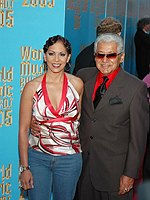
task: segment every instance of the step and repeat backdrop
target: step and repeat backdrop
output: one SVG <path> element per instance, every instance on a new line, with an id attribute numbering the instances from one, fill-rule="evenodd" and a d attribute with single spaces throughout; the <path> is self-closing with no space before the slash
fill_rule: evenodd
<path id="1" fill-rule="evenodd" d="M 18 169 L 19 165 L 18 150 L 18 135 L 19 113 L 19 109 L 20 95 L 26 82 L 43 73 L 43 53 L 42 48 L 48 38 L 56 34 L 64 35 L 65 2 L 65 0 L 0 0 L 0 200 L 17 200 L 24 199 L 19 187 L 19 174 Z"/>

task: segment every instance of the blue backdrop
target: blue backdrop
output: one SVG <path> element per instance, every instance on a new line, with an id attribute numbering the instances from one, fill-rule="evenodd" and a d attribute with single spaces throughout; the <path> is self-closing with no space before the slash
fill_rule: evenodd
<path id="1" fill-rule="evenodd" d="M 95 40 L 96 34 L 96 28 L 100 20 L 108 16 L 112 16 L 117 18 L 122 22 L 123 26 L 122 35 L 125 41 L 126 51 L 125 65 L 124 66 L 126 70 L 133 74 L 136 74 L 135 67 L 135 58 L 133 38 L 136 30 L 136 24 L 139 18 L 146 16 L 150 16 L 150 0 L 0 0 L 0 200 L 11 200 L 24 199 L 20 194 L 18 179 L 18 166 L 19 162 L 18 157 L 18 115 L 20 96 L 22 90 L 26 82 L 44 72 L 42 67 L 43 57 L 42 49 L 45 42 L 50 36 L 58 34 L 64 35 L 72 44 L 73 53 L 72 58 L 72 69 L 73 69 L 76 56 L 83 48 Z"/>
<path id="2" fill-rule="evenodd" d="M 65 2 L 65 0 L 1 0 L 0 3 L 0 199 L 5 200 L 10 200 L 25 199 L 20 194 L 18 179 L 18 166 L 19 162 L 18 157 L 18 117 L 20 94 L 26 82 L 31 79 L 43 73 L 43 66 L 42 68 L 43 56 L 42 49 L 45 42 L 50 36 L 58 34 L 64 35 Z"/>
<path id="3" fill-rule="evenodd" d="M 122 35 L 124 39 L 125 45 L 125 51 L 126 53 L 124 65 L 125 70 L 131 73 L 136 75 L 135 58 L 135 48 L 133 38 L 134 40 L 134 35 L 136 31 L 136 25 L 139 18 L 150 17 L 150 0 L 66 0 L 66 6 L 65 29 L 65 35 L 69 40 L 72 44 L 73 51 L 72 62 L 72 70 L 73 70 L 76 57 L 81 50 L 86 46 L 92 43 L 96 38 L 96 28 L 100 21 L 102 19 L 106 17 L 114 17 L 120 20 L 123 26 Z"/>

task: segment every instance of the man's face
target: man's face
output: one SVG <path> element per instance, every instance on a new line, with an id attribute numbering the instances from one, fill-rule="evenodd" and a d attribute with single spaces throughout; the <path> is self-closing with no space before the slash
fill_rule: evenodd
<path id="1" fill-rule="evenodd" d="M 144 29 L 146 32 L 150 32 L 150 24 L 146 24 L 148 25 L 145 25 Z"/>
<path id="2" fill-rule="evenodd" d="M 117 50 L 117 46 L 116 42 L 99 42 L 97 46 L 97 49 L 95 57 L 96 67 L 105 75 L 111 74 L 111 73 L 119 67 L 120 63 L 122 63 L 124 59 L 124 53 L 118 54 Z M 107 55 L 104 56 L 104 54 L 108 54 Z M 108 58 L 107 56 L 108 55 Z"/>

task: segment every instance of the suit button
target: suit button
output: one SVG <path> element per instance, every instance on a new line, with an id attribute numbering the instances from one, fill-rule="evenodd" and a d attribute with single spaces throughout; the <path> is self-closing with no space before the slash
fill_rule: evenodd
<path id="1" fill-rule="evenodd" d="M 96 120 L 94 117 L 92 120 L 93 123 L 97 121 Z"/>
<path id="2" fill-rule="evenodd" d="M 93 139 L 93 136 L 90 136 L 90 139 Z"/>

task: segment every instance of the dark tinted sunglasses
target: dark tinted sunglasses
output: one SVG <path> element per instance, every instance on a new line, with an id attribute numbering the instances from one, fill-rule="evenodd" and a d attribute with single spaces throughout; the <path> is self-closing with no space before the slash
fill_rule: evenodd
<path id="1" fill-rule="evenodd" d="M 119 54 L 115 53 L 105 54 L 100 53 L 96 53 L 94 54 L 96 58 L 101 59 L 103 59 L 105 56 L 109 59 L 114 59 L 120 54 L 122 53 L 117 53 Z"/>

